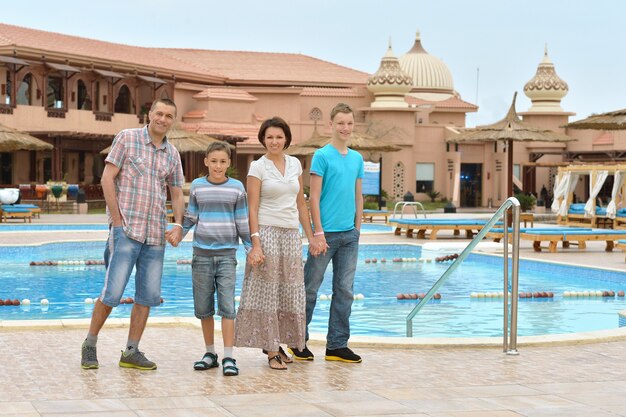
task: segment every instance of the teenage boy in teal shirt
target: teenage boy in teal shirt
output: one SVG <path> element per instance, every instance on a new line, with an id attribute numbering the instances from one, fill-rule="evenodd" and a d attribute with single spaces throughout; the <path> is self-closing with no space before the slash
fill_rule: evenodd
<path id="1" fill-rule="evenodd" d="M 358 245 L 363 208 L 362 183 L 364 165 L 362 156 L 357 152 L 348 148 L 354 125 L 354 113 L 348 104 L 338 103 L 331 112 L 332 139 L 330 143 L 314 153 L 310 173 L 310 208 L 316 236 L 324 236 L 321 243 L 323 252 L 316 256 L 308 256 L 304 269 L 306 299 L 307 341 L 309 337 L 308 329 L 327 266 L 332 259 L 333 265 L 333 291 L 330 311 L 325 360 L 357 363 L 363 360 L 347 346 L 350 335 L 350 326 L 349 321 L 353 299 L 353 286 L 358 256 Z M 313 360 L 314 354 L 305 346 L 304 350 L 289 348 L 297 360 Z"/>

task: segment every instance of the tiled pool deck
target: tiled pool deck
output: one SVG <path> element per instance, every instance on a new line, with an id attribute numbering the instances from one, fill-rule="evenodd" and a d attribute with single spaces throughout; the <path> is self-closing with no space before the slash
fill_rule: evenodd
<path id="1" fill-rule="evenodd" d="M 111 320 L 100 334 L 98 347 L 101 366 L 99 370 L 83 371 L 79 365 L 79 350 L 86 331 L 87 321 L 20 324 L 0 321 L 0 416 L 397 416 L 593 416 L 626 416 L 626 332 L 615 330 L 602 333 L 601 341 L 586 341 L 547 343 L 550 339 L 541 339 L 539 345 L 526 343 L 539 340 L 520 338 L 519 356 L 504 355 L 499 340 L 491 340 L 491 346 L 467 346 L 437 345 L 434 341 L 425 345 L 381 344 L 375 339 L 353 338 L 355 349 L 364 359 L 360 365 L 323 361 L 324 345 L 319 336 L 311 345 L 316 361 L 290 364 L 288 371 L 273 371 L 268 368 L 266 357 L 256 350 L 237 349 L 236 354 L 241 370 L 241 376 L 224 378 L 220 369 L 197 373 L 191 366 L 203 351 L 201 333 L 194 320 L 150 322 L 141 343 L 141 349 L 159 364 L 158 371 L 144 372 L 119 368 L 117 362 L 127 334 L 126 320 Z M 530 245 L 522 244 L 520 256 L 625 270 L 624 256 L 620 251 L 604 253 L 604 243 L 590 242 L 586 250 L 571 249 L 554 254 L 533 252 Z M 104 232 L 60 233 L 2 233 L 0 243 L 25 244 L 55 240 L 104 239 Z M 407 242 L 405 237 L 364 235 L 363 242 Z M 45 215 L 37 223 L 69 221 L 69 217 Z M 100 221 L 99 216 L 85 216 L 85 222 Z M 72 222 L 84 222 L 73 216 Z"/>

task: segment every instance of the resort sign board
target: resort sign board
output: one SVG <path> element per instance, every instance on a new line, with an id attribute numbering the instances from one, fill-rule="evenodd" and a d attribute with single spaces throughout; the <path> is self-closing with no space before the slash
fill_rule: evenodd
<path id="1" fill-rule="evenodd" d="M 380 195 L 380 163 L 375 163 L 367 161 L 364 161 L 364 175 L 362 181 L 362 194 L 367 195 Z"/>

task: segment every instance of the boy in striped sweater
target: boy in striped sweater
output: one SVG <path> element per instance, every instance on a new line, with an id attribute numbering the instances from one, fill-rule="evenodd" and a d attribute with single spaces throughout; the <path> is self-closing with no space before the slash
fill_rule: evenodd
<path id="1" fill-rule="evenodd" d="M 226 176 L 226 171 L 230 165 L 231 150 L 226 142 L 214 142 L 208 148 L 204 162 L 209 171 L 208 175 L 195 180 L 191 183 L 189 204 L 184 218 L 183 231 L 185 236 L 194 225 L 192 272 L 195 317 L 200 318 L 206 348 L 206 352 L 201 360 L 194 363 L 194 370 L 206 370 L 219 366 L 214 344 L 214 335 L 215 293 L 217 292 L 217 314 L 222 317 L 221 324 L 224 347 L 224 356 L 222 360 L 223 376 L 236 376 L 239 372 L 233 355 L 235 319 L 236 314 L 234 297 L 236 276 L 236 254 L 240 237 L 247 251 L 251 248 L 251 242 L 248 218 L 247 196 L 243 184 L 237 180 Z"/>

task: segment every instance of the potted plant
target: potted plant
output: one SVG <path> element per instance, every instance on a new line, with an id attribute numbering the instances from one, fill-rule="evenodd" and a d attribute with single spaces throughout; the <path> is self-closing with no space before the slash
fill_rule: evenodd
<path id="1" fill-rule="evenodd" d="M 440 196 L 441 193 L 437 191 L 433 190 L 431 190 L 427 192 L 426 193 L 429 198 L 431 198 L 431 202 L 433 202 L 434 203 L 436 198 Z"/>
<path id="2" fill-rule="evenodd" d="M 517 198 L 520 203 L 520 209 L 524 212 L 532 210 L 536 204 L 536 200 L 535 196 L 531 194 L 519 193 L 513 197 Z"/>

